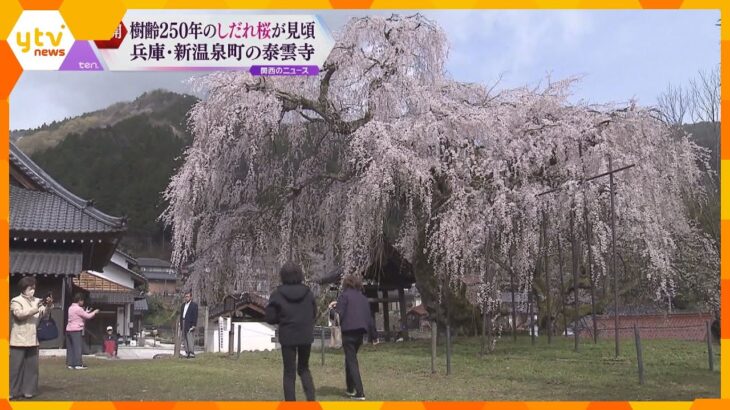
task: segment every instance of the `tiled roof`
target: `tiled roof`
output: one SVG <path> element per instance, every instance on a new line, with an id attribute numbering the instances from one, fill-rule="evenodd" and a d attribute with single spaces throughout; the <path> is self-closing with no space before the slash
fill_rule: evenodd
<path id="1" fill-rule="evenodd" d="M 178 279 L 176 275 L 160 272 L 142 272 L 142 274 L 148 281 L 150 280 L 155 281 L 153 280 L 164 281 L 174 281 Z"/>
<path id="2" fill-rule="evenodd" d="M 99 303 L 108 304 L 121 304 L 134 303 L 135 299 L 134 298 L 138 292 L 128 291 L 123 292 L 101 291 L 89 291 L 89 297 L 90 303 L 101 304 Z"/>
<path id="3" fill-rule="evenodd" d="M 32 231 L 75 232 L 123 232 L 126 228 L 126 218 L 121 218 L 110 216 L 95 208 L 92 201 L 82 199 L 69 191 L 56 181 L 36 164 L 16 146 L 10 143 L 10 162 L 38 187 L 39 191 L 29 190 L 11 185 L 11 230 L 16 230 L 16 225 L 20 228 L 28 228 Z M 26 205 L 33 208 L 33 212 L 20 212 Z M 13 219 L 13 209 L 17 213 Z"/>
<path id="4" fill-rule="evenodd" d="M 138 266 L 143 267 L 154 267 L 169 268 L 172 266 L 170 262 L 156 258 L 147 258 L 141 257 L 136 259 Z"/>
<path id="5" fill-rule="evenodd" d="M 146 311 L 149 309 L 147 299 L 145 298 L 141 298 L 143 299 L 135 299 L 134 304 L 134 311 L 139 311 L 141 312 Z"/>
<path id="6" fill-rule="evenodd" d="M 82 252 L 54 251 L 10 250 L 10 273 L 24 275 L 28 274 L 39 275 L 79 275 L 82 269 Z"/>
<path id="7" fill-rule="evenodd" d="M 113 225 L 101 220 L 84 208 L 69 202 L 54 193 L 28 190 L 23 188 L 10 185 L 10 230 L 22 232 L 76 233 L 116 233 L 125 229 L 121 224 Z"/>
<path id="8" fill-rule="evenodd" d="M 238 295 L 230 295 L 224 298 L 224 303 L 214 306 L 210 308 L 209 316 L 212 317 L 220 316 L 224 314 L 230 314 L 230 311 L 226 310 L 225 299 L 232 296 L 234 300 L 234 309 L 239 310 L 245 307 L 248 307 L 262 314 L 263 314 L 264 310 L 268 303 L 268 297 L 253 293 L 246 292 Z"/>

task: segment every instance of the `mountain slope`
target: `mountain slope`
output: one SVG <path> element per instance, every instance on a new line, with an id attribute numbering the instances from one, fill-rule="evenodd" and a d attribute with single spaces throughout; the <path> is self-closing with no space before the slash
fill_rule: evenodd
<path id="1" fill-rule="evenodd" d="M 197 100 L 193 97 L 166 92 L 156 91 L 142 96 L 133 102 L 116 104 L 106 109 L 67 120 L 48 132 L 57 134 L 52 144 L 40 139 L 45 134 L 36 132 L 21 139 L 19 146 L 28 148 L 29 143 L 22 144 L 29 138 L 34 138 L 30 155 L 41 167 L 71 191 L 84 198 L 94 199 L 97 206 L 103 211 L 116 216 L 125 215 L 129 217 L 129 230 L 124 240 L 127 249 L 145 252 L 151 243 L 159 243 L 162 233 L 160 224 L 156 220 L 165 207 L 161 196 L 176 168 L 180 165 L 184 151 L 192 140 L 185 127 L 186 114 Z M 61 136 L 61 130 L 84 129 Z M 113 112 L 124 118 L 117 120 L 112 118 Z M 92 123 L 105 125 L 93 128 Z"/>
<path id="2" fill-rule="evenodd" d="M 172 126 L 176 134 L 181 135 L 185 132 L 185 116 L 188 108 L 196 101 L 195 97 L 178 94 L 162 90 L 156 90 L 143 94 L 132 102 L 124 102 L 116 103 L 104 109 L 88 113 L 58 122 L 53 122 L 33 130 L 16 130 L 11 132 L 11 140 L 15 141 L 19 148 L 29 155 L 57 146 L 61 142 L 70 134 L 82 134 L 91 129 L 112 126 L 124 120 L 146 114 L 154 114 L 152 122 L 159 125 L 166 124 Z"/>

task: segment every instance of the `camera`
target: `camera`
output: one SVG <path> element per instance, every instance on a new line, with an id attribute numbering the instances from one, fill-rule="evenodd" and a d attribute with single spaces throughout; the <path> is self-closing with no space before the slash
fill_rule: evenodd
<path id="1" fill-rule="evenodd" d="M 45 306 L 51 303 L 53 303 L 53 297 L 52 292 L 49 292 L 42 298 L 40 303 Z"/>

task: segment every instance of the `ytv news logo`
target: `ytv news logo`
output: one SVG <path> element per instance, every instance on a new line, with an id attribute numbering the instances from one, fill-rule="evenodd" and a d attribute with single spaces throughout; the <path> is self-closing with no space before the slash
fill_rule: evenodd
<path id="1" fill-rule="evenodd" d="M 22 67 L 26 70 L 58 70 L 74 42 L 73 37 L 62 17 L 58 11 L 24 11 L 11 32 L 8 41 Z"/>

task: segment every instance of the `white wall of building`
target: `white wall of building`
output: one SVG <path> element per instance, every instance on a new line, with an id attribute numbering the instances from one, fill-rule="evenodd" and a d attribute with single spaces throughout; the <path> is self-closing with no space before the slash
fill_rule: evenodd
<path id="1" fill-rule="evenodd" d="M 112 255 L 111 262 L 128 269 L 130 268 L 129 266 L 128 259 L 120 254 L 116 252 Z"/>
<path id="2" fill-rule="evenodd" d="M 233 322 L 234 338 L 234 352 L 236 352 L 238 347 L 238 339 L 239 327 L 241 331 L 241 351 L 263 351 L 277 349 L 277 344 L 271 341 L 275 334 L 274 327 L 261 322 Z M 231 328 L 231 318 L 221 317 L 216 321 L 211 322 L 215 325 L 209 328 L 207 345 L 210 352 L 228 352 L 229 346 L 229 331 Z"/>

